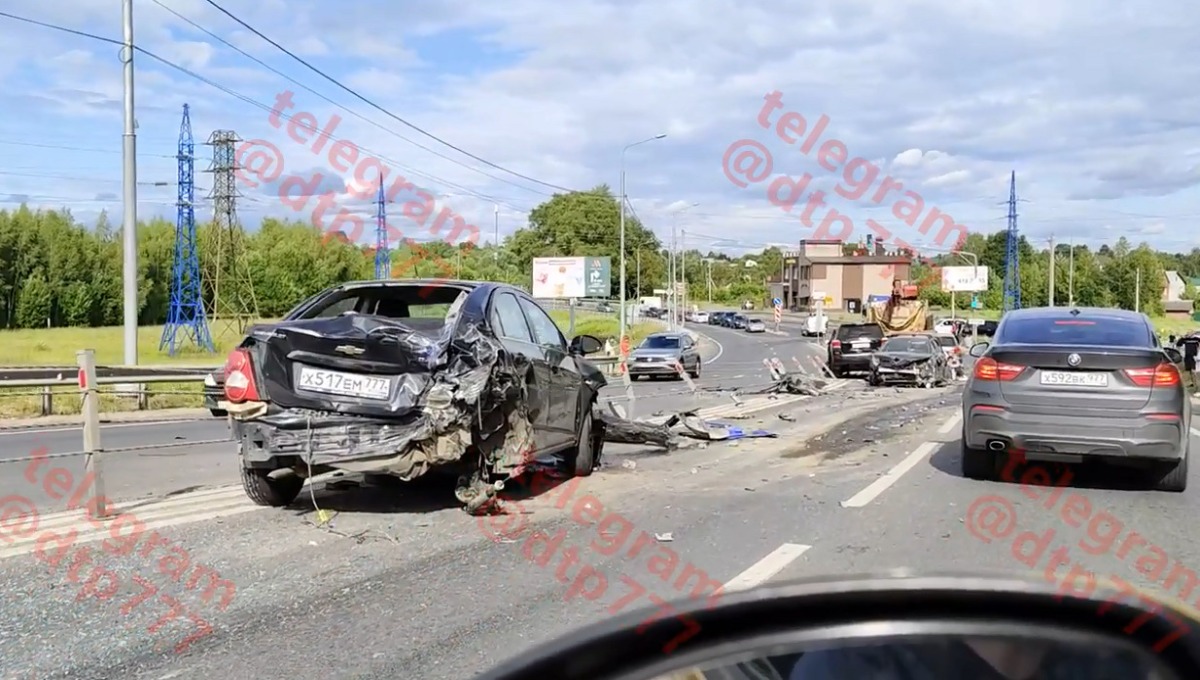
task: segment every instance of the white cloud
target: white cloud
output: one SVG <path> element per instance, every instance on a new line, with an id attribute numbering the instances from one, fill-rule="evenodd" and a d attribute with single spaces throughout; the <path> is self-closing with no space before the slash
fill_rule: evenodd
<path id="1" fill-rule="evenodd" d="M 499 165 L 559 186 L 579 188 L 619 183 L 622 146 L 664 131 L 668 138 L 632 149 L 624 156 L 629 190 L 637 213 L 661 234 L 669 233 L 673 207 L 701 203 L 679 220 L 697 237 L 734 238 L 745 244 L 795 242 L 814 230 L 765 201 L 764 184 L 738 190 L 726 181 L 719 165 L 724 148 L 736 138 L 758 139 L 775 155 L 774 175 L 814 174 L 812 188 L 832 192 L 841 174 L 820 169 L 813 154 L 796 153 L 755 123 L 766 92 L 782 91 L 785 105 L 810 121 L 829 116 L 826 139 L 840 139 L 851 155 L 875 160 L 874 165 L 975 229 L 1003 228 L 1010 170 L 1017 171 L 1022 229 L 1039 239 L 1053 231 L 1101 240 L 1125 232 L 1174 248 L 1184 247 L 1200 205 L 1200 97 L 1179 84 L 1200 81 L 1200 50 L 1193 45 L 1200 17 L 1185 0 L 1098 0 L 1085 6 L 1063 0 L 756 1 L 710 0 L 579 0 L 568 11 L 547 1 L 384 4 L 345 0 L 334 13 L 314 0 L 227 0 L 228 10 L 402 118 Z M 139 45 L 267 105 L 282 88 L 296 91 L 297 110 L 310 111 L 322 124 L 335 112 L 344 119 L 337 134 L 383 156 L 394 171 L 432 189 L 478 224 L 492 224 L 494 203 L 501 203 L 504 233 L 520 225 L 520 215 L 554 191 L 470 159 L 370 107 L 283 55 L 201 0 L 179 0 L 169 7 L 368 119 L 370 123 L 343 112 L 255 64 L 151 3 L 137 4 Z M 20 58 L 0 64 L 0 85 L 11 88 L 0 106 L 0 139 L 17 134 L 81 147 L 98 124 L 119 136 L 121 74 L 114 47 L 0 20 L 0 39 Z M 266 125 L 266 113 L 139 56 L 138 99 L 141 134 L 173 138 L 181 103 L 191 102 L 198 139 L 217 127 L 275 140 L 295 167 L 332 167 Z M 54 3 L 12 0 L 6 10 L 114 38 L 121 35 L 120 12 L 107 0 Z M 912 232 L 883 206 L 834 198 L 837 208 L 861 225 L 869 216 Z M 42 117 L 46 113 L 94 119 L 75 132 Z M 21 193 L 21 187 L 2 185 L 0 194 Z"/>

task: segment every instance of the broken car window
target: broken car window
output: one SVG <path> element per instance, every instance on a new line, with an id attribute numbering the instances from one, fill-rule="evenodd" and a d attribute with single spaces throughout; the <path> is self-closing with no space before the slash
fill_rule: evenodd
<path id="1" fill-rule="evenodd" d="M 535 304 L 525 299 L 519 299 L 519 304 L 524 311 L 527 319 L 532 329 L 534 338 L 539 345 L 558 348 L 565 351 L 566 347 L 561 334 L 557 326 L 549 316 Z"/>
<path id="2" fill-rule="evenodd" d="M 515 296 L 510 293 L 499 293 L 493 299 L 491 317 L 498 336 L 529 343 L 534 343 L 533 337 L 520 306 Z"/>
<path id="3" fill-rule="evenodd" d="M 310 318 L 331 318 L 339 316 L 344 313 L 357 311 L 361 298 L 355 294 L 335 301 L 331 304 L 315 310 L 311 310 L 307 316 Z"/>
<path id="4" fill-rule="evenodd" d="M 924 339 L 902 338 L 894 338 L 886 342 L 880 351 L 887 352 L 916 353 L 930 353 L 930 343 Z"/>

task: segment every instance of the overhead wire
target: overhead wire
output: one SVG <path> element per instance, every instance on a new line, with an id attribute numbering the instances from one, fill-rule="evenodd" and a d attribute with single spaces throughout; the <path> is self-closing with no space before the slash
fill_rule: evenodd
<path id="1" fill-rule="evenodd" d="M 391 112 L 323 71 L 281 45 L 223 7 L 214 0 L 206 0 L 207 3 L 246 29 L 326 80 L 368 105 L 403 125 L 464 155 L 495 169 L 525 180 L 560 191 L 571 193 L 572 189 L 543 181 L 507 168 L 470 152 L 447 141 Z"/>
<path id="2" fill-rule="evenodd" d="M 118 154 L 123 152 L 118 149 L 106 149 L 91 147 L 87 147 L 26 142 L 6 140 L 0 140 L 0 145 L 6 145 L 74 151 L 82 152 Z M 161 154 L 139 153 L 139 156 L 159 158 L 177 159 L 177 154 Z"/>
<path id="3" fill-rule="evenodd" d="M 285 120 L 291 121 L 293 116 L 277 111 L 272 107 L 220 84 L 169 60 L 147 49 L 135 45 L 134 50 L 168 67 L 187 75 L 245 103 Z M 110 38 L 0 11 L 0 17 L 6 18 L 72 34 L 110 44 L 124 46 L 123 42 Z M 523 214 L 530 212 L 528 208 L 520 208 L 498 198 L 442 179 L 441 183 L 471 195 L 508 208 Z M 357 148 L 393 166 L 409 170 L 415 175 L 438 181 L 438 180 L 364 146 L 355 144 Z M 332 141 L 348 141 L 331 134 L 323 135 Z"/>
<path id="4" fill-rule="evenodd" d="M 73 181 L 104 183 L 119 183 L 123 180 L 111 178 L 84 177 L 45 173 L 32 173 L 5 171 L 0 171 L 0 176 L 9 176 L 33 178 L 54 179 Z M 138 186 L 176 186 L 178 181 L 137 181 Z"/>
<path id="5" fill-rule="evenodd" d="M 381 130 L 443 159 L 492 179 L 526 191 L 545 196 L 551 195 L 543 190 L 531 188 L 466 164 L 449 156 L 414 141 L 390 128 L 385 126 L 338 102 L 268 64 L 166 5 L 160 0 L 150 0 L 155 4 L 188 24 L 250 60 L 316 97 Z M 427 175 L 430 179 L 443 183 L 447 181 L 432 175 Z"/>

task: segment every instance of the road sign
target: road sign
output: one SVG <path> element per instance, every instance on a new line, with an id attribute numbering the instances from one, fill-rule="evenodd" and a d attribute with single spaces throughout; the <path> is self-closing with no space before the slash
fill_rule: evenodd
<path id="1" fill-rule="evenodd" d="M 779 298 L 773 298 L 772 303 L 775 307 L 781 307 L 783 301 Z"/>
<path id="2" fill-rule="evenodd" d="M 972 309 L 977 309 L 981 307 L 980 301 L 977 296 L 973 296 L 971 301 L 971 305 L 970 305 Z"/>
<path id="3" fill-rule="evenodd" d="M 782 310 L 781 306 L 776 306 L 774 309 L 774 323 L 778 326 L 781 321 L 782 317 Z"/>
<path id="4" fill-rule="evenodd" d="M 833 298 L 830 296 L 825 296 L 822 302 L 826 305 L 831 305 L 833 302 Z"/>
<path id="5" fill-rule="evenodd" d="M 609 297 L 611 293 L 611 257 L 566 257 L 564 258 L 534 258 L 532 267 L 533 273 L 532 292 L 534 297 L 556 299 L 590 297 Z"/>
<path id="6" fill-rule="evenodd" d="M 941 268 L 941 287 L 944 292 L 975 292 L 988 290 L 989 271 L 987 266 L 957 266 Z"/>

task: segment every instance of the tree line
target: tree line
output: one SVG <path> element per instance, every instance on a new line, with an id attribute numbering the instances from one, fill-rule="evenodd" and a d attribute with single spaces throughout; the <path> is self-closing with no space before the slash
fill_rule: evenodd
<path id="1" fill-rule="evenodd" d="M 66 210 L 35 210 L 24 206 L 0 212 L 0 327 L 117 326 L 123 321 L 122 236 L 103 213 L 94 225 L 81 224 Z M 279 317 L 309 295 L 339 282 L 374 278 L 374 248 L 331 237 L 312 224 L 269 218 L 240 241 L 236 273 L 227 257 L 217 257 L 218 233 L 211 223 L 198 224 L 199 257 L 204 279 L 211 284 L 220 269 L 221 309 L 241 308 L 262 318 Z M 613 256 L 612 297 L 618 297 L 619 202 L 607 186 L 589 191 L 555 195 L 531 211 L 527 224 L 498 246 L 452 245 L 440 242 L 392 246 L 393 277 L 447 277 L 507 282 L 529 288 L 534 256 Z M 1142 310 L 1160 314 L 1163 271 L 1173 268 L 1186 278 L 1200 276 L 1200 247 L 1188 253 L 1158 253 L 1144 243 L 1133 248 L 1125 238 L 1095 250 L 1076 245 L 1072 276 L 1069 245 L 1056 247 L 1056 300 L 1066 301 L 1071 289 L 1077 304 L 1133 308 L 1140 275 Z M 738 257 L 692 248 L 682 255 L 690 299 L 726 303 L 766 300 L 769 281 L 781 271 L 783 253 L 776 247 Z M 169 312 L 176 226 L 167 220 L 155 219 L 138 223 L 138 318 L 141 325 L 164 324 Z M 626 214 L 627 296 L 634 298 L 667 286 L 668 254 L 655 234 L 634 214 Z M 998 308 L 1001 304 L 1006 236 L 1000 233 L 969 235 L 963 248 L 991 270 L 990 289 L 979 297 L 985 308 Z M 1019 255 L 1023 305 L 1044 305 L 1048 299 L 1050 252 L 1036 249 L 1022 237 Z M 934 305 L 949 305 L 949 294 L 927 285 L 921 294 Z M 936 265 L 966 264 L 962 256 L 939 256 Z M 213 309 L 212 285 L 203 286 L 206 307 Z M 913 279 L 928 275 L 927 265 L 916 266 Z"/>

